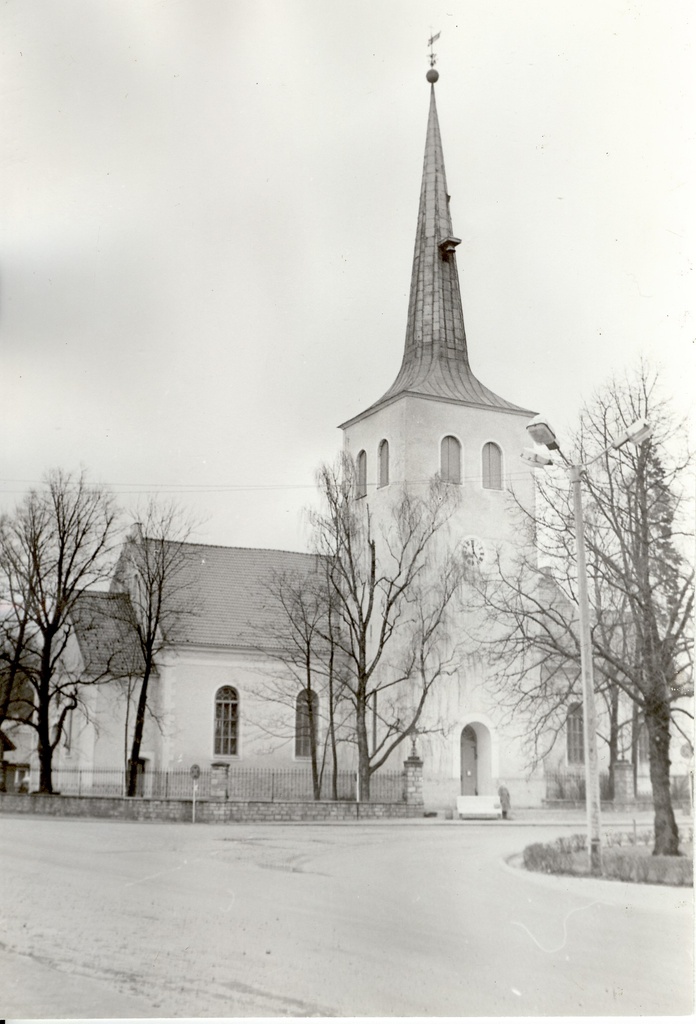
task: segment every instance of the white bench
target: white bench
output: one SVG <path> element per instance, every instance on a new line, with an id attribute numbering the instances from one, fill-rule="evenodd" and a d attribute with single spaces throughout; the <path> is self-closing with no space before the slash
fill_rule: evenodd
<path id="1" fill-rule="evenodd" d="M 478 819 L 502 818 L 502 812 L 499 797 L 495 795 L 478 795 L 474 796 L 457 796 L 457 814 L 460 819 Z"/>

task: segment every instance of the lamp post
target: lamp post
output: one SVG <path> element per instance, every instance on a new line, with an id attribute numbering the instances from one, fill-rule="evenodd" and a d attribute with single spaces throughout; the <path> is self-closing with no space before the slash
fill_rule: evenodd
<path id="1" fill-rule="evenodd" d="M 612 449 L 617 449 L 629 442 L 640 444 L 651 435 L 651 427 L 645 419 L 638 420 L 587 464 L 571 464 L 561 450 L 553 430 L 543 417 L 537 415 L 526 427 L 532 440 L 550 451 L 558 451 L 567 469 L 572 488 L 575 532 L 578 594 L 577 599 L 580 636 L 581 675 L 583 699 L 583 734 L 585 769 L 587 826 L 590 867 L 592 875 L 602 875 L 601 855 L 599 772 L 597 746 L 597 719 L 593 673 L 592 647 L 581 485 L 581 477 L 586 468 Z M 522 455 L 524 461 L 537 467 L 555 464 L 551 457 L 526 448 Z"/>

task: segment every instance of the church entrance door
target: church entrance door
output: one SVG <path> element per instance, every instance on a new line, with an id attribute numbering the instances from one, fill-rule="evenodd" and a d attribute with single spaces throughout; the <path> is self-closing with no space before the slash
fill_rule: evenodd
<path id="1" fill-rule="evenodd" d="M 478 756 L 476 731 L 470 726 L 466 726 L 461 732 L 461 795 L 478 795 L 478 779 L 477 764 Z"/>

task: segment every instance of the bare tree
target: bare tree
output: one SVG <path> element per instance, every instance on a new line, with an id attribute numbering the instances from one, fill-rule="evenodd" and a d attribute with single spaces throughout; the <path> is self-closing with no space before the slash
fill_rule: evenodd
<path id="1" fill-rule="evenodd" d="M 84 472 L 77 478 L 60 470 L 49 472 L 44 489 L 30 491 L 11 516 L 5 518 L 0 526 L 0 571 L 8 604 L 3 623 L 3 657 L 6 669 L 3 702 L 14 700 L 13 718 L 36 730 L 40 770 L 39 791 L 51 793 L 53 752 L 61 740 L 67 715 L 78 706 L 83 687 L 103 680 L 102 671 L 91 677 L 89 666 L 82 666 L 77 676 L 70 668 L 65 655 L 74 632 L 73 616 L 82 595 L 88 589 L 104 582 L 109 574 L 116 515 L 112 496 L 101 487 L 89 485 Z"/>
<path id="2" fill-rule="evenodd" d="M 329 590 L 335 610 L 334 642 L 347 667 L 345 689 L 352 706 L 354 740 L 357 747 L 361 798 L 369 798 L 371 777 L 407 737 L 414 736 L 429 697 L 438 681 L 456 666 L 457 654 L 448 632 L 449 616 L 463 576 L 465 566 L 444 549 L 446 526 L 457 507 L 457 490 L 435 479 L 422 497 L 402 491 L 376 529 L 368 498 L 355 498 L 355 466 L 345 455 L 335 468 L 322 467 L 318 479 L 325 509 L 312 515 L 317 547 L 327 566 Z"/>
<path id="3" fill-rule="evenodd" d="M 643 366 L 634 376 L 612 381 L 584 411 L 579 433 L 565 453 L 575 465 L 595 464 L 583 475 L 586 500 L 586 538 L 592 609 L 592 645 L 597 691 L 605 696 L 615 720 L 607 739 L 618 747 L 617 728 L 630 722 L 632 747 L 636 721 L 643 721 L 648 730 L 650 773 L 655 814 L 655 853 L 677 853 L 678 835 L 670 797 L 670 732 L 690 734 L 692 715 L 687 699 L 693 694 L 691 682 L 693 571 L 685 556 L 681 527 L 684 511 L 683 479 L 688 460 L 677 443 L 679 433 L 667 404 L 659 398 L 658 379 Z M 478 596 L 487 614 L 477 636 L 495 667 L 497 690 L 510 715 L 528 723 L 535 757 L 545 756 L 565 722 L 570 698 L 579 698 L 580 651 L 578 630 L 574 525 L 566 474 L 553 471 L 539 481 L 535 513 L 521 511 L 518 558 L 499 557 L 494 571 L 478 579 Z M 652 439 L 638 447 L 615 448 L 611 442 L 641 416 L 653 424 Z M 636 706 L 639 718 L 624 709 Z"/>
<path id="4" fill-rule="evenodd" d="M 335 598 L 330 588 L 325 560 L 317 556 L 309 572 L 278 572 L 268 586 L 268 609 L 275 624 L 265 636 L 263 650 L 283 665 L 285 672 L 263 680 L 259 695 L 265 703 L 277 705 L 279 712 L 277 716 L 264 715 L 264 722 L 258 724 L 263 730 L 286 741 L 291 735 L 309 758 L 315 799 L 321 799 L 325 769 L 331 768 L 332 799 L 338 799 L 338 738 L 345 733 L 348 711 L 345 699 L 343 675 L 334 634 Z"/>
<path id="5" fill-rule="evenodd" d="M 128 710 L 136 687 L 138 691 L 130 750 L 127 767 L 127 796 L 136 796 L 142 742 L 147 714 L 150 709 L 150 684 L 157 671 L 158 660 L 171 644 L 177 629 L 186 617 L 195 614 L 196 599 L 191 546 L 187 543 L 194 525 L 186 513 L 175 503 L 163 504 L 151 500 L 132 528 L 117 565 L 111 590 L 128 593 L 130 600 L 121 606 L 124 624 L 131 630 L 140 653 L 141 685 L 129 681 L 127 696 Z M 126 737 L 130 727 L 127 712 Z"/>

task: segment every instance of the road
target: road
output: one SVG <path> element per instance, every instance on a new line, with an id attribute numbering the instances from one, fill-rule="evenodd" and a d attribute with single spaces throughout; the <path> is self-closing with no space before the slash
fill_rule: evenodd
<path id="1" fill-rule="evenodd" d="M 4 817 L 0 822 L 1 905 L 0 988 L 4 1018 L 111 1017 L 594 1015 L 686 1014 L 692 1011 L 693 915 L 692 890 L 533 875 L 510 866 L 505 859 L 530 843 L 570 832 L 567 827 L 435 822 L 300 826 L 202 826 Z"/>

